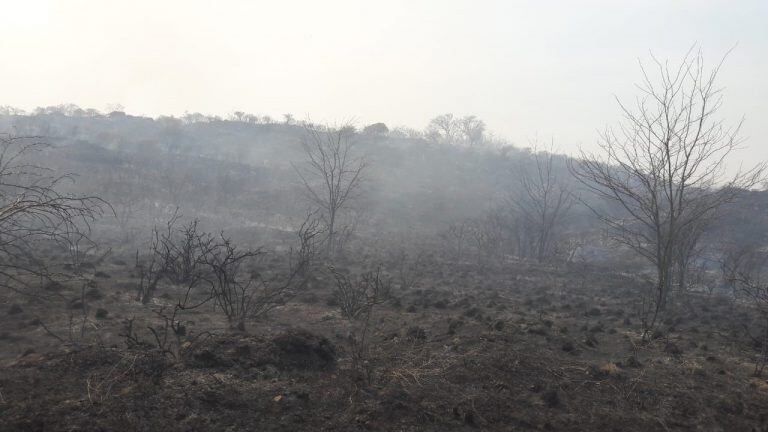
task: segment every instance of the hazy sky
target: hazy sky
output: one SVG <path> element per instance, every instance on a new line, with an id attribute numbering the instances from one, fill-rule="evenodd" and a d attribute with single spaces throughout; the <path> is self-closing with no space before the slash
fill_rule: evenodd
<path id="1" fill-rule="evenodd" d="M 359 125 L 376 122 L 421 128 L 438 113 L 474 114 L 485 120 L 490 129 L 520 145 L 533 136 L 552 138 L 566 152 L 580 145 L 592 147 L 598 130 L 618 117 L 613 95 L 631 96 L 639 75 L 637 60 L 652 50 L 660 57 L 677 60 L 696 42 L 712 63 L 738 42 L 721 75 L 721 84 L 726 87 L 724 116 L 735 121 L 746 116 L 744 131 L 751 149 L 745 159 L 768 158 L 768 1 L 648 1 L 376 1 L 134 1 L 69 1 L 5 0 L 0 3 L 0 104 L 28 108 L 69 102 L 102 110 L 111 103 L 122 103 L 128 112 L 153 116 L 196 111 L 224 115 L 239 110 L 278 117 L 285 112 L 319 121 L 356 120 Z"/>

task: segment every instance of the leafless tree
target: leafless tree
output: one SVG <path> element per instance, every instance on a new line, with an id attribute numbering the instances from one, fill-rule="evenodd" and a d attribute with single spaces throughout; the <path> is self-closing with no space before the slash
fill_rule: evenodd
<path id="1" fill-rule="evenodd" d="M 532 228 L 535 241 L 533 245 L 535 257 L 540 263 L 552 257 L 558 234 L 574 202 L 574 197 L 569 184 L 569 180 L 560 175 L 555 164 L 556 156 L 553 151 L 540 151 L 534 144 L 531 155 L 531 163 L 521 167 L 519 178 L 519 193 L 510 199 L 512 206 L 521 215 L 521 221 L 527 227 Z"/>
<path id="2" fill-rule="evenodd" d="M 463 117 L 459 121 L 459 128 L 463 142 L 470 147 L 474 147 L 483 143 L 484 139 L 485 129 L 486 127 L 484 122 L 473 115 Z"/>
<path id="3" fill-rule="evenodd" d="M 46 267 L 44 259 L 37 254 L 42 243 L 51 241 L 71 252 L 73 247 L 89 243 L 90 225 L 106 211 L 110 206 L 100 198 L 92 196 L 77 196 L 60 192 L 62 183 L 74 181 L 74 176 L 69 174 L 60 175 L 36 162 L 41 153 L 50 147 L 37 137 L 22 137 L 0 134 L 0 286 L 28 295 L 33 295 L 31 284 L 42 279 L 50 279 L 56 275 Z"/>
<path id="4" fill-rule="evenodd" d="M 443 144 L 454 145 L 461 145 L 469 147 L 474 147 L 485 142 L 485 131 L 486 127 L 484 122 L 473 115 L 469 115 L 464 117 L 457 117 L 450 113 L 436 116 L 431 120 L 426 129 L 425 135 L 429 140 Z"/>
<path id="5" fill-rule="evenodd" d="M 652 58 L 659 79 L 654 81 L 642 63 L 643 82 L 638 87 L 642 93 L 631 106 L 618 101 L 624 119 L 617 129 L 608 128 L 601 136 L 602 156 L 581 151 L 581 161 L 570 163 L 571 173 L 589 189 L 620 211 L 605 210 L 591 207 L 597 217 L 609 227 L 614 239 L 632 249 L 654 265 L 657 272 L 652 319 L 648 322 L 652 328 L 659 312 L 665 309 L 673 278 L 675 255 L 683 232 L 710 215 L 725 202 L 732 201 L 739 191 L 753 186 L 761 180 L 764 164 L 724 179 L 723 170 L 725 158 L 740 144 L 739 131 L 741 123 L 729 126 L 715 116 L 722 104 L 721 91 L 714 83 L 723 61 L 710 71 L 706 71 L 701 53 L 691 50 L 676 68 Z"/>
<path id="6" fill-rule="evenodd" d="M 349 210 L 351 204 L 359 195 L 368 164 L 363 157 L 355 155 L 350 126 L 345 125 L 341 127 L 331 128 L 305 127 L 303 146 L 307 161 L 301 166 L 294 166 L 309 200 L 322 210 L 326 231 L 326 244 L 329 257 L 340 252 L 339 234 L 345 232 L 345 227 L 339 227 L 343 214 Z"/>
<path id="7" fill-rule="evenodd" d="M 425 135 L 429 140 L 453 145 L 457 141 L 459 124 L 453 114 L 449 113 L 447 114 L 439 115 L 431 120 L 426 129 Z"/>

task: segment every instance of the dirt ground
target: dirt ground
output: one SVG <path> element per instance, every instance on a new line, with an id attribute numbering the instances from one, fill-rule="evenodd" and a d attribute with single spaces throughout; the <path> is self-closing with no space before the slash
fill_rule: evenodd
<path id="1" fill-rule="evenodd" d="M 429 261 L 419 282 L 412 289 L 395 288 L 393 298 L 374 311 L 370 350 L 363 365 L 352 367 L 349 338 L 352 331 L 333 303 L 333 277 L 318 269 L 306 290 L 259 322 L 250 323 L 244 331 L 230 330 L 224 318 L 209 306 L 185 313 L 186 343 L 180 343 L 176 358 L 152 348 L 153 336 L 146 327 L 160 325 L 156 311 L 179 294 L 173 286 L 165 286 L 150 306 L 135 301 L 135 276 L 129 259 L 109 258 L 86 269 L 87 286 L 75 284 L 43 287 L 55 299 L 43 302 L 4 292 L 0 297 L 0 422 L 1 431 L 230 430 L 342 431 L 347 430 L 439 431 L 451 430 L 640 431 L 656 430 L 735 431 L 768 431 L 768 380 L 753 375 L 758 348 L 743 329 L 751 317 L 747 309 L 721 297 L 692 294 L 680 299 L 662 320 L 650 343 L 642 343 L 639 316 L 640 281 L 607 269 L 584 265 L 555 267 L 516 262 L 485 266 Z M 127 320 L 133 319 L 133 343 L 126 336 Z M 83 309 L 88 318 L 82 326 Z"/>

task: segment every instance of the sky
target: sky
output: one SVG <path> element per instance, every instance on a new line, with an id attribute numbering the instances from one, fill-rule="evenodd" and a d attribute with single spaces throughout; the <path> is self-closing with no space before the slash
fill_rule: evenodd
<path id="1" fill-rule="evenodd" d="M 637 93 L 633 85 L 641 79 L 638 61 L 652 52 L 659 58 L 676 62 L 696 43 L 712 65 L 734 46 L 720 75 L 719 84 L 725 88 L 722 117 L 733 123 L 744 117 L 745 148 L 737 156 L 739 163 L 768 158 L 768 0 L 523 1 L 503 0 L 276 1 L 113 0 L 0 0 L 0 103 L 25 109 L 67 103 L 103 110 L 118 103 L 133 115 L 181 115 L 186 111 L 225 116 L 237 110 L 279 118 L 285 113 L 319 122 L 355 121 L 359 126 L 376 122 L 422 129 L 432 117 L 444 113 L 475 115 L 486 122 L 490 130 L 522 147 L 535 138 L 551 140 L 564 152 L 594 148 L 600 130 L 620 119 L 614 97 L 631 100 Z"/>

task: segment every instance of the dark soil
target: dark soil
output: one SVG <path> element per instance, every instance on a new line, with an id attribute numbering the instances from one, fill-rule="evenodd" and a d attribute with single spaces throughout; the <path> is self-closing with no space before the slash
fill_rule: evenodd
<path id="1" fill-rule="evenodd" d="M 39 431 L 141 430 L 152 431 L 243 430 L 327 431 L 352 430 L 443 431 L 447 430 L 642 431 L 655 430 L 768 431 L 768 381 L 752 375 L 758 350 L 744 330 L 750 314 L 726 299 L 691 294 L 677 300 L 650 341 L 643 344 L 637 311 L 639 281 L 602 269 L 535 266 L 521 263 L 485 267 L 431 263 L 417 288 L 393 293 L 398 300 L 381 306 L 374 314 L 370 348 L 361 370 L 352 367 L 349 324 L 322 299 L 331 298 L 331 277 L 320 272 L 305 294 L 242 331 L 232 331 L 212 308 L 190 312 L 186 322 L 187 334 L 199 336 L 173 354 L 153 348 L 151 336 L 143 329 L 154 321 L 156 305 L 140 306 L 125 289 L 130 269 L 117 263 L 101 270 L 112 277 L 99 277 L 98 290 L 90 293 L 77 310 L 7 296 L 0 305 L 0 349 L 3 363 L 0 372 L 0 430 Z M 69 317 L 78 317 L 78 310 L 93 317 L 81 339 L 67 338 Z M 129 317 L 144 341 L 127 347 L 123 331 Z M 56 285 L 53 291 L 66 297 L 65 304 L 77 296 L 77 288 Z M 171 300 L 177 294 L 168 286 L 165 290 Z M 65 344 L 48 334 L 57 334 Z"/>

